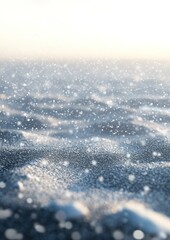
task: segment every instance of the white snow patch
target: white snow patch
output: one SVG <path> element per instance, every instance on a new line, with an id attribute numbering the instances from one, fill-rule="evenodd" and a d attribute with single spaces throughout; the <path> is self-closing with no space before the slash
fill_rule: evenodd
<path id="1" fill-rule="evenodd" d="M 0 209 L 0 219 L 4 219 L 8 218 L 12 216 L 12 211 L 9 209 Z"/>
<path id="2" fill-rule="evenodd" d="M 57 211 L 56 216 L 57 220 L 62 221 L 67 219 L 68 220 L 79 219 L 85 217 L 87 217 L 89 214 L 89 209 L 84 205 L 80 202 L 76 201 L 75 202 L 66 204 L 57 204 L 57 207 L 56 205 Z"/>
<path id="3" fill-rule="evenodd" d="M 160 237 L 166 234 L 170 234 L 170 218 L 160 213 L 154 211 L 147 208 L 142 204 L 134 201 L 130 201 L 120 206 L 119 204 L 119 207 L 112 210 L 113 212 L 109 219 L 106 219 L 105 223 L 109 225 L 110 226 L 121 223 L 126 222 L 130 225 L 134 227 L 134 229 L 139 229 L 146 233 L 153 234 L 160 236 Z"/>

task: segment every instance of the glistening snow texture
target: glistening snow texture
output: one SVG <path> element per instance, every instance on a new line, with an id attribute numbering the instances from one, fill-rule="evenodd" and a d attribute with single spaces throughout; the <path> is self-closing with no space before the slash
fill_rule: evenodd
<path id="1" fill-rule="evenodd" d="M 69 63 L 29 62 L 11 62 L 0 62 L 0 233 L 1 239 L 33 239 L 38 240 L 71 239 L 75 240 L 84 239 L 151 239 L 156 236 L 160 239 L 168 238 L 170 229 L 170 189 L 169 185 L 170 179 L 170 144 L 169 140 L 170 120 L 170 100 L 169 67 L 168 63 L 134 62 L 73 62 Z"/>

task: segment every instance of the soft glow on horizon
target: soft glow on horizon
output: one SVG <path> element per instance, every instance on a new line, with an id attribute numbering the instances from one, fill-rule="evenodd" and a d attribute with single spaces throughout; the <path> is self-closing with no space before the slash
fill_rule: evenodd
<path id="1" fill-rule="evenodd" d="M 161 58 L 166 59 L 170 58 L 170 34 L 169 29 L 170 17 L 169 13 L 170 5 L 170 0 L 75 0 L 0 0 L 0 54 L 1 58 L 7 58 L 11 57 L 20 58 L 48 58 L 52 57 L 57 58 L 147 58 Z"/>

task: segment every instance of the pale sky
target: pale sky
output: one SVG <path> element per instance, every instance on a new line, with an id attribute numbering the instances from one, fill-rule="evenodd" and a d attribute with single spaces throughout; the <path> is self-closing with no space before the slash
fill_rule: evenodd
<path id="1" fill-rule="evenodd" d="M 170 59 L 170 0 L 0 0 L 0 58 L 94 58 L 151 58 Z"/>

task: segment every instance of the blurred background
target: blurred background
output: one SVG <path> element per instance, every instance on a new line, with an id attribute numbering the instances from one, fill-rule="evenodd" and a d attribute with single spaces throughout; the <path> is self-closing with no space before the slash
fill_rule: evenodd
<path id="1" fill-rule="evenodd" d="M 43 0 L 0 0 L 0 58 L 6 59 L 11 58 L 20 59 L 24 58 L 31 59 L 39 58 L 52 59 L 65 59 L 94 58 L 101 59 L 105 58 L 118 59 L 168 59 L 170 55 L 170 36 L 169 27 L 170 17 L 169 13 L 170 3 L 168 0 L 149 0 L 138 1 L 134 0 L 101 0 Z"/>

